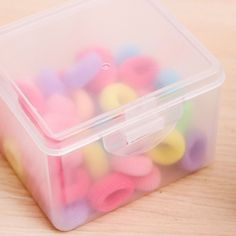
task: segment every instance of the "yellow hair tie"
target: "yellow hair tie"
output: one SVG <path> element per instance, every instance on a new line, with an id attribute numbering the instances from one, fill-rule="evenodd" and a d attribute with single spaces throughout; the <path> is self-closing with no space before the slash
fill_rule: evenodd
<path id="1" fill-rule="evenodd" d="M 109 164 L 107 158 L 107 156 L 101 145 L 98 143 L 93 143 L 83 148 L 83 151 L 85 163 L 91 175 L 95 178 L 99 178 L 107 174 L 109 170 Z"/>
<path id="2" fill-rule="evenodd" d="M 6 158 L 12 167 L 20 178 L 23 179 L 24 173 L 23 167 L 22 166 L 20 152 L 16 146 L 9 139 L 5 139 L 3 142 L 2 146 L 3 148 L 3 154 L 5 158 Z"/>
<path id="3" fill-rule="evenodd" d="M 174 130 L 155 148 L 149 152 L 150 155 L 153 161 L 157 164 L 163 165 L 165 166 L 174 164 L 180 160 L 184 155 L 185 151 L 185 147 L 186 147 L 184 138 L 180 132 L 176 130 Z"/>
<path id="4" fill-rule="evenodd" d="M 130 102 L 136 99 L 137 97 L 137 95 L 134 89 L 133 89 L 127 85 L 120 83 L 116 83 L 109 85 L 103 89 L 100 95 L 100 104 L 103 110 L 108 111 L 117 108 Z"/>

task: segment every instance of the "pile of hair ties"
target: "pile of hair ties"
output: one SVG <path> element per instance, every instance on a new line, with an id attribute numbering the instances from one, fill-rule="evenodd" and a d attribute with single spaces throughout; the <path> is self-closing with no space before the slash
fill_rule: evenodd
<path id="1" fill-rule="evenodd" d="M 64 216 L 61 220 L 65 225 L 78 225 L 86 222 L 91 215 L 95 213 L 105 213 L 113 210 L 141 195 L 155 190 L 165 182 L 162 175 L 162 170 L 171 166 L 184 172 L 192 172 L 200 168 L 205 162 L 206 155 L 207 139 L 204 134 L 196 129 L 192 130 L 193 106 L 192 102 L 186 102 L 182 112 L 182 116 L 175 129 L 170 132 L 159 145 L 149 152 L 134 156 L 114 156 L 106 152 L 101 141 L 90 144 L 77 151 L 60 158 L 49 158 L 50 181 L 55 207 L 58 207 Z M 170 68 L 161 68 L 156 59 L 144 54 L 135 47 L 129 46 L 123 48 L 113 55 L 108 49 L 97 47 L 86 49 L 78 53 L 73 64 L 59 71 L 48 69 L 43 70 L 33 79 L 18 80 L 17 84 L 21 91 L 39 113 L 53 132 L 61 132 L 93 117 L 98 114 L 112 110 L 133 101 L 139 97 L 174 83 L 180 80 L 179 74 Z M 30 169 L 30 165 L 23 167 L 18 160 L 19 152 L 17 145 L 6 139 L 3 143 L 3 151 L 15 170 L 22 176 L 24 171 Z M 21 98 L 20 103 L 30 117 L 33 115 L 27 107 L 26 101 Z M 48 191 L 39 186 L 40 191 Z M 34 179 L 32 179 L 32 185 L 34 185 Z M 45 195 L 40 192 L 40 196 Z"/>

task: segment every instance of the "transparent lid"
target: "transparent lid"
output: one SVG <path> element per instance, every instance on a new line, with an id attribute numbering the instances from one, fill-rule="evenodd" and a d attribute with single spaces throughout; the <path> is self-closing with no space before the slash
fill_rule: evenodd
<path id="1" fill-rule="evenodd" d="M 14 112 L 42 148 L 53 155 L 65 153 L 91 142 L 115 130 L 128 125 L 155 110 L 162 110 L 190 97 L 213 88 L 221 83 L 219 66 L 213 57 L 195 41 L 191 35 L 171 17 L 166 12 L 157 0 L 89 0 L 85 1 L 76 1 L 61 8 L 35 16 L 30 17 L 1 29 L 0 34 L 0 42 L 1 92 L 2 96 L 14 110 Z"/>

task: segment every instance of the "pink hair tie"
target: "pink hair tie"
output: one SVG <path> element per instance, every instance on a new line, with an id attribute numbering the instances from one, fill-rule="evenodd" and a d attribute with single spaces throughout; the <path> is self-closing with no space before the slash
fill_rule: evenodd
<path id="1" fill-rule="evenodd" d="M 72 115 L 70 114 L 60 115 L 57 113 L 47 113 L 49 114 L 45 114 L 43 118 L 48 126 L 52 131 L 57 133 L 65 130 L 71 128 L 77 124 L 78 124 L 78 119 Z"/>
<path id="2" fill-rule="evenodd" d="M 161 175 L 160 170 L 156 167 L 154 167 L 149 174 L 143 177 L 139 177 L 133 178 L 135 184 L 135 188 L 140 191 L 145 192 L 149 192 L 153 191 L 159 187 L 161 182 Z"/>
<path id="3" fill-rule="evenodd" d="M 79 54 L 78 60 L 79 59 L 85 55 L 93 53 L 99 57 L 101 61 L 101 65 L 98 71 L 88 83 L 87 87 L 92 91 L 95 92 L 100 92 L 103 88 L 112 83 L 116 81 L 117 77 L 117 70 L 114 59 L 112 55 L 108 50 L 104 48 L 95 47 L 86 50 Z"/>
<path id="4" fill-rule="evenodd" d="M 90 184 L 90 179 L 88 173 L 81 167 L 82 163 L 82 159 L 83 157 L 79 151 L 72 153 L 62 157 L 49 157 L 48 161 L 49 167 L 50 179 L 53 197 L 56 201 L 54 202 L 58 205 L 62 206 L 70 204 L 77 201 L 83 200 L 87 194 Z"/>
<path id="5" fill-rule="evenodd" d="M 135 56 L 137 57 L 133 57 L 129 58 L 122 63 L 119 70 L 119 74 L 122 81 L 123 81 L 130 86 L 138 90 L 144 90 L 148 88 L 152 88 L 156 76 L 158 71 L 158 67 L 156 63 L 152 58 L 145 56 Z"/>
<path id="6" fill-rule="evenodd" d="M 64 179 L 63 177 L 64 185 L 64 189 L 65 201 L 68 205 L 68 203 L 72 203 L 78 201 L 84 200 L 86 197 L 91 183 L 90 178 L 86 170 L 82 168 L 73 168 L 73 169 L 66 171 L 64 171 Z"/>
<path id="7" fill-rule="evenodd" d="M 119 207 L 128 201 L 131 197 L 134 192 L 134 185 L 132 179 L 127 176 L 117 173 L 112 173 L 112 174 L 95 182 L 90 191 L 88 197 L 93 208 L 100 212 L 108 212 L 113 210 Z"/>
<path id="8" fill-rule="evenodd" d="M 45 110 L 45 100 L 39 88 L 31 81 L 18 81 L 17 84 L 18 87 L 23 94 L 38 112 L 42 114 Z M 19 101 L 22 107 L 26 113 L 30 115 L 31 118 L 32 114 L 33 113 L 30 113 L 27 103 L 21 98 L 20 97 Z"/>
<path id="9" fill-rule="evenodd" d="M 71 170 L 72 169 L 73 169 L 81 167 L 84 158 L 82 154 L 81 155 L 81 150 L 77 150 L 63 156 L 62 162 L 63 168 L 65 172 L 69 172 L 70 174 Z"/>
<path id="10" fill-rule="evenodd" d="M 101 70 L 102 64 L 102 58 L 96 53 L 92 51 L 87 51 L 85 52 L 80 54 L 75 64 L 72 65 L 69 69 L 65 71 L 63 76 L 63 80 L 67 87 L 72 90 L 85 87 L 99 72 Z"/>
<path id="11" fill-rule="evenodd" d="M 46 105 L 47 110 L 49 113 L 54 112 L 63 115 L 72 114 L 76 114 L 76 106 L 72 100 L 68 97 L 63 95 L 57 94 L 56 94 L 52 96 L 47 100 L 47 107 Z"/>
<path id="12" fill-rule="evenodd" d="M 96 109 L 95 103 L 93 100 L 92 96 L 84 90 L 83 89 L 79 89 L 75 91 L 73 95 L 74 103 L 75 101 L 78 117 L 79 117 L 81 121 L 86 121 L 93 117 L 95 115 Z"/>
<path id="13" fill-rule="evenodd" d="M 150 173 L 153 167 L 151 159 L 144 156 L 132 156 L 128 157 L 113 157 L 112 160 L 111 159 L 113 169 L 118 172 L 132 176 L 144 176 Z"/>
<path id="14" fill-rule="evenodd" d="M 46 106 L 47 110 L 47 112 L 43 117 L 46 123 L 53 132 L 61 132 L 65 130 L 66 129 L 71 128 L 79 123 L 79 117 L 78 119 L 77 109 L 75 105 L 71 99 L 65 96 L 57 94 L 50 97 L 47 102 Z"/>
<path id="15" fill-rule="evenodd" d="M 48 156 L 48 168 L 49 172 L 50 188 L 52 189 L 51 193 L 52 197 L 52 203 L 55 204 L 54 207 L 58 207 L 59 205 L 61 208 L 61 204 L 64 204 L 64 198 L 63 179 L 63 171 L 62 158 L 56 157 Z M 42 196 L 46 195 L 43 191 L 45 191 L 44 188 L 43 186 L 40 193 L 37 193 L 38 196 L 36 197 L 42 198 Z M 34 173 L 31 173 L 32 177 L 33 179 L 34 177 Z M 36 192 L 38 192 L 38 188 L 39 187 L 35 188 Z M 29 181 L 30 185 L 32 185 L 31 181 Z M 42 201 L 45 203 L 48 201 Z M 34 186 L 31 187 L 34 188 Z M 35 180 L 34 183 L 35 185 Z M 40 201 L 42 200 L 41 198 Z"/>

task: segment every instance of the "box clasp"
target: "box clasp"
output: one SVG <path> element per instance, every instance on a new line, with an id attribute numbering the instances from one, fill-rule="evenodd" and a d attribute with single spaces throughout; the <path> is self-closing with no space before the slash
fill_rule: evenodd
<path id="1" fill-rule="evenodd" d="M 171 107 L 166 110 L 162 111 L 158 111 L 158 100 L 153 100 L 150 102 L 142 106 L 135 110 L 126 111 L 124 115 L 128 125 L 104 137 L 103 140 L 104 147 L 106 151 L 114 155 L 118 156 L 137 155 L 142 154 L 152 149 L 156 146 L 175 128 L 177 123 L 181 116 L 182 112 L 182 105 L 181 103 Z M 140 114 L 145 114 L 140 118 L 135 119 L 135 117 L 140 117 Z M 149 110 L 150 112 L 146 112 Z"/>

